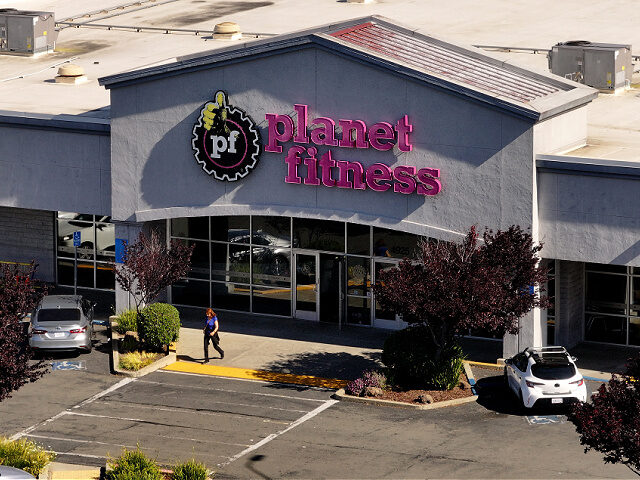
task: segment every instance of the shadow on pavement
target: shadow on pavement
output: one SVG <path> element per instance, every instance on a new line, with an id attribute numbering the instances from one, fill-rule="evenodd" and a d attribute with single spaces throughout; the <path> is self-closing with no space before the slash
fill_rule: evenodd
<path id="1" fill-rule="evenodd" d="M 306 352 L 304 353 L 294 354 L 267 364 L 265 370 L 273 372 L 329 378 L 336 378 L 344 380 L 351 380 L 361 375 L 363 371 L 381 368 L 380 353 L 376 352 L 364 352 L 362 356 L 341 352 L 337 353 L 319 352 Z M 264 372 L 266 378 L 268 372 Z"/>

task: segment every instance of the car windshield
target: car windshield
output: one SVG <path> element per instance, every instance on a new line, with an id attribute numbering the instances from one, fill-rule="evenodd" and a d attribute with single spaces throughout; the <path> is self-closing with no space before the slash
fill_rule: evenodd
<path id="1" fill-rule="evenodd" d="M 533 376 L 545 380 L 558 380 L 572 378 L 576 373 L 575 365 L 570 364 L 534 364 L 531 368 Z"/>
<path id="2" fill-rule="evenodd" d="M 41 309 L 38 314 L 37 318 L 39 322 L 49 322 L 72 321 L 80 321 L 80 310 L 76 308 L 62 308 L 60 309 Z"/>

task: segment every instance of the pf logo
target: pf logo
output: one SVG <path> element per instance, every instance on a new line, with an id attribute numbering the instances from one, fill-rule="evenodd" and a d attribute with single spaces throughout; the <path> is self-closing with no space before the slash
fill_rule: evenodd
<path id="1" fill-rule="evenodd" d="M 252 119 L 243 111 L 229 104 L 227 94 L 219 90 L 215 95 L 215 101 L 206 103 L 202 108 L 197 122 L 194 126 L 192 144 L 195 158 L 205 172 L 219 180 L 228 181 L 235 181 L 248 175 L 257 165 L 261 151 L 260 135 Z"/>

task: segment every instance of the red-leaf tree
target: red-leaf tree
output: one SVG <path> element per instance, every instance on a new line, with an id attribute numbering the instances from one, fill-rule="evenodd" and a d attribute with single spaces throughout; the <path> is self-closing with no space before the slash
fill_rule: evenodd
<path id="1" fill-rule="evenodd" d="M 547 297 L 539 295 L 540 288 L 546 280 L 547 271 L 539 266 L 538 253 L 543 246 L 534 244 L 531 235 L 517 226 L 513 226 L 504 231 L 485 230 L 480 243 L 475 227 L 472 227 L 461 243 L 427 240 L 421 242 L 417 261 L 404 260 L 395 268 L 382 272 L 375 288 L 376 298 L 384 309 L 398 313 L 410 324 L 424 326 L 436 348 L 435 358 L 439 360 L 439 353 L 453 344 L 470 329 L 481 329 L 501 336 L 507 333 L 517 333 L 519 319 L 533 308 L 549 306 Z"/>
<path id="2" fill-rule="evenodd" d="M 26 270 L 16 265 L 0 264 L 0 401 L 11 396 L 11 392 L 17 390 L 28 382 L 33 382 L 46 373 L 46 365 L 41 361 L 36 363 L 31 362 L 32 354 L 28 341 L 27 333 L 22 324 L 21 320 L 36 307 L 42 297 L 46 293 L 43 283 L 33 279 L 36 267 L 33 261 Z"/>
<path id="3" fill-rule="evenodd" d="M 192 253 L 195 245 L 188 246 L 184 243 L 179 241 L 172 241 L 169 248 L 157 230 L 152 230 L 150 234 L 140 233 L 136 242 L 125 246 L 123 263 L 116 268 L 115 276 L 117 281 L 123 289 L 132 295 L 137 309 L 150 303 L 158 297 L 163 290 L 185 276 L 190 269 Z"/>
<path id="4" fill-rule="evenodd" d="M 635 473 L 640 476 L 640 354 L 634 357 L 630 359 L 625 373 L 620 375 L 613 375 L 610 381 L 602 384 L 592 398 L 592 403 L 577 403 L 569 415 L 569 420 L 573 422 L 580 437 L 581 444 L 585 446 L 585 453 L 591 449 L 598 451 L 604 454 L 605 463 L 620 463 L 625 465 Z"/>

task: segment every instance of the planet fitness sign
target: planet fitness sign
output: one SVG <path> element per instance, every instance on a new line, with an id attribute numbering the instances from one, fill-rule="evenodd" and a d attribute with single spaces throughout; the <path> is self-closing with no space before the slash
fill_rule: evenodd
<path id="1" fill-rule="evenodd" d="M 335 159 L 331 148 L 319 156 L 316 146 L 307 146 L 311 143 L 320 146 L 363 149 L 371 148 L 381 151 L 388 151 L 396 146 L 402 152 L 413 151 L 408 135 L 414 130 L 406 115 L 400 119 L 393 125 L 387 122 L 379 122 L 368 127 L 363 120 L 345 120 L 341 119 L 337 122 L 342 132 L 337 137 L 336 122 L 329 117 L 318 117 L 312 120 L 310 130 L 308 132 L 308 105 L 295 104 L 294 108 L 297 114 L 296 124 L 290 115 L 266 114 L 269 141 L 264 150 L 274 153 L 283 153 L 281 143 L 293 141 L 296 145 L 289 147 L 284 160 L 288 167 L 285 183 L 344 188 L 362 190 L 370 189 L 377 192 L 383 192 L 391 189 L 395 192 L 404 194 L 435 195 L 441 191 L 440 173 L 439 169 L 400 165 L 393 168 L 381 163 L 375 163 L 366 169 L 360 162 L 339 160 Z M 306 177 L 300 177 L 298 168 L 303 162 L 306 166 Z M 337 167 L 337 176 L 334 176 L 334 167 Z"/>
<path id="2" fill-rule="evenodd" d="M 205 172 L 219 180 L 235 181 L 248 175 L 257 165 L 261 150 L 260 136 L 253 121 L 244 111 L 229 104 L 226 92 L 218 91 L 215 96 L 215 101 L 206 103 L 202 108 L 197 122 L 193 128 L 192 145 L 196 161 L 200 164 Z"/>

